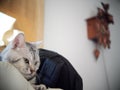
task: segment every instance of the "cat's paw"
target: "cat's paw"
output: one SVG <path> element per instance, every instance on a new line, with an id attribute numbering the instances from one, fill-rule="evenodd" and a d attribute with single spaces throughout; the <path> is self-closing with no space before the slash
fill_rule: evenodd
<path id="1" fill-rule="evenodd" d="M 39 86 L 39 90 L 47 90 L 46 86 L 42 84 L 40 85 Z"/>
<path id="2" fill-rule="evenodd" d="M 47 90 L 46 86 L 42 84 L 38 85 L 36 85 L 34 86 L 35 90 Z"/>

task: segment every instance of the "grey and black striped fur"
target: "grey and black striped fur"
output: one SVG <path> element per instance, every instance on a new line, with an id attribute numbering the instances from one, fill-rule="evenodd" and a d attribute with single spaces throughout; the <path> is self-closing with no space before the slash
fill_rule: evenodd
<path id="1" fill-rule="evenodd" d="M 35 85 L 36 79 L 36 71 L 39 69 L 40 63 L 39 53 L 35 43 L 29 43 L 25 42 L 25 39 L 23 34 L 21 33 L 22 34 L 18 34 L 13 41 L 9 43 L 5 49 L 1 52 L 1 60 L 3 61 L 7 61 L 14 65 L 27 80 L 33 85 L 36 90 L 46 90 L 46 89 L 45 85 Z"/>

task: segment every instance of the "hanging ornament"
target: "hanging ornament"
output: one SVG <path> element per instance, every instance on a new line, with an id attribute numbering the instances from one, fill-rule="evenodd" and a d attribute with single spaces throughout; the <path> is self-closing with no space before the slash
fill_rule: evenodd
<path id="1" fill-rule="evenodd" d="M 109 23 L 110 24 L 114 24 L 113 16 L 112 15 L 108 13 L 109 8 L 109 4 L 101 2 L 102 8 L 97 8 L 98 10 L 97 15 L 87 19 L 87 23 L 88 39 L 92 40 L 94 43 L 100 46 L 103 46 L 104 48 L 108 48 L 109 50 L 111 42 L 110 37 Z M 96 59 L 99 57 L 100 53 L 99 48 L 96 47 L 95 51 L 94 49 L 94 54 Z"/>
<path id="2" fill-rule="evenodd" d="M 94 50 L 94 52 L 95 58 L 98 59 L 100 52 L 97 48 Z"/>

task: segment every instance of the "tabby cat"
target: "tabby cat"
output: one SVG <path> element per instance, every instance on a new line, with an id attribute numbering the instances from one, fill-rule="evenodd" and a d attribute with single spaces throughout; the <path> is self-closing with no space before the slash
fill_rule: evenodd
<path id="1" fill-rule="evenodd" d="M 1 52 L 1 57 L 2 61 L 7 61 L 14 65 L 27 80 L 32 84 L 35 89 L 36 90 L 46 90 L 46 89 L 45 85 L 41 84 L 42 85 L 35 85 L 36 79 L 36 72 L 39 68 L 40 64 L 39 53 L 36 47 L 36 44 L 35 43 L 31 43 L 25 42 L 24 34 L 21 33 L 17 35 L 13 41 L 9 43 L 5 49 Z"/>

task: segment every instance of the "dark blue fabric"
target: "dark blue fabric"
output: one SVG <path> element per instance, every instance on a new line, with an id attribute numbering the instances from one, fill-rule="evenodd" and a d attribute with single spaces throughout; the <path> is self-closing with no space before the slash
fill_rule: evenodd
<path id="1" fill-rule="evenodd" d="M 81 76 L 80 76 L 68 60 L 62 56 L 55 52 L 43 49 L 39 49 L 39 53 L 41 60 L 41 65 L 39 70 L 38 71 L 38 84 L 41 83 L 42 83 L 48 86 L 49 87 L 58 88 L 62 88 L 64 90 L 83 90 L 83 84 Z"/>
<path id="2" fill-rule="evenodd" d="M 43 64 L 41 69 L 39 73 L 40 78 L 41 76 L 42 83 L 43 81 L 45 85 L 46 84 L 48 86 L 55 87 L 59 77 L 61 69 L 63 64 L 62 63 L 60 64 L 53 62 L 52 60 L 46 59 Z"/>

